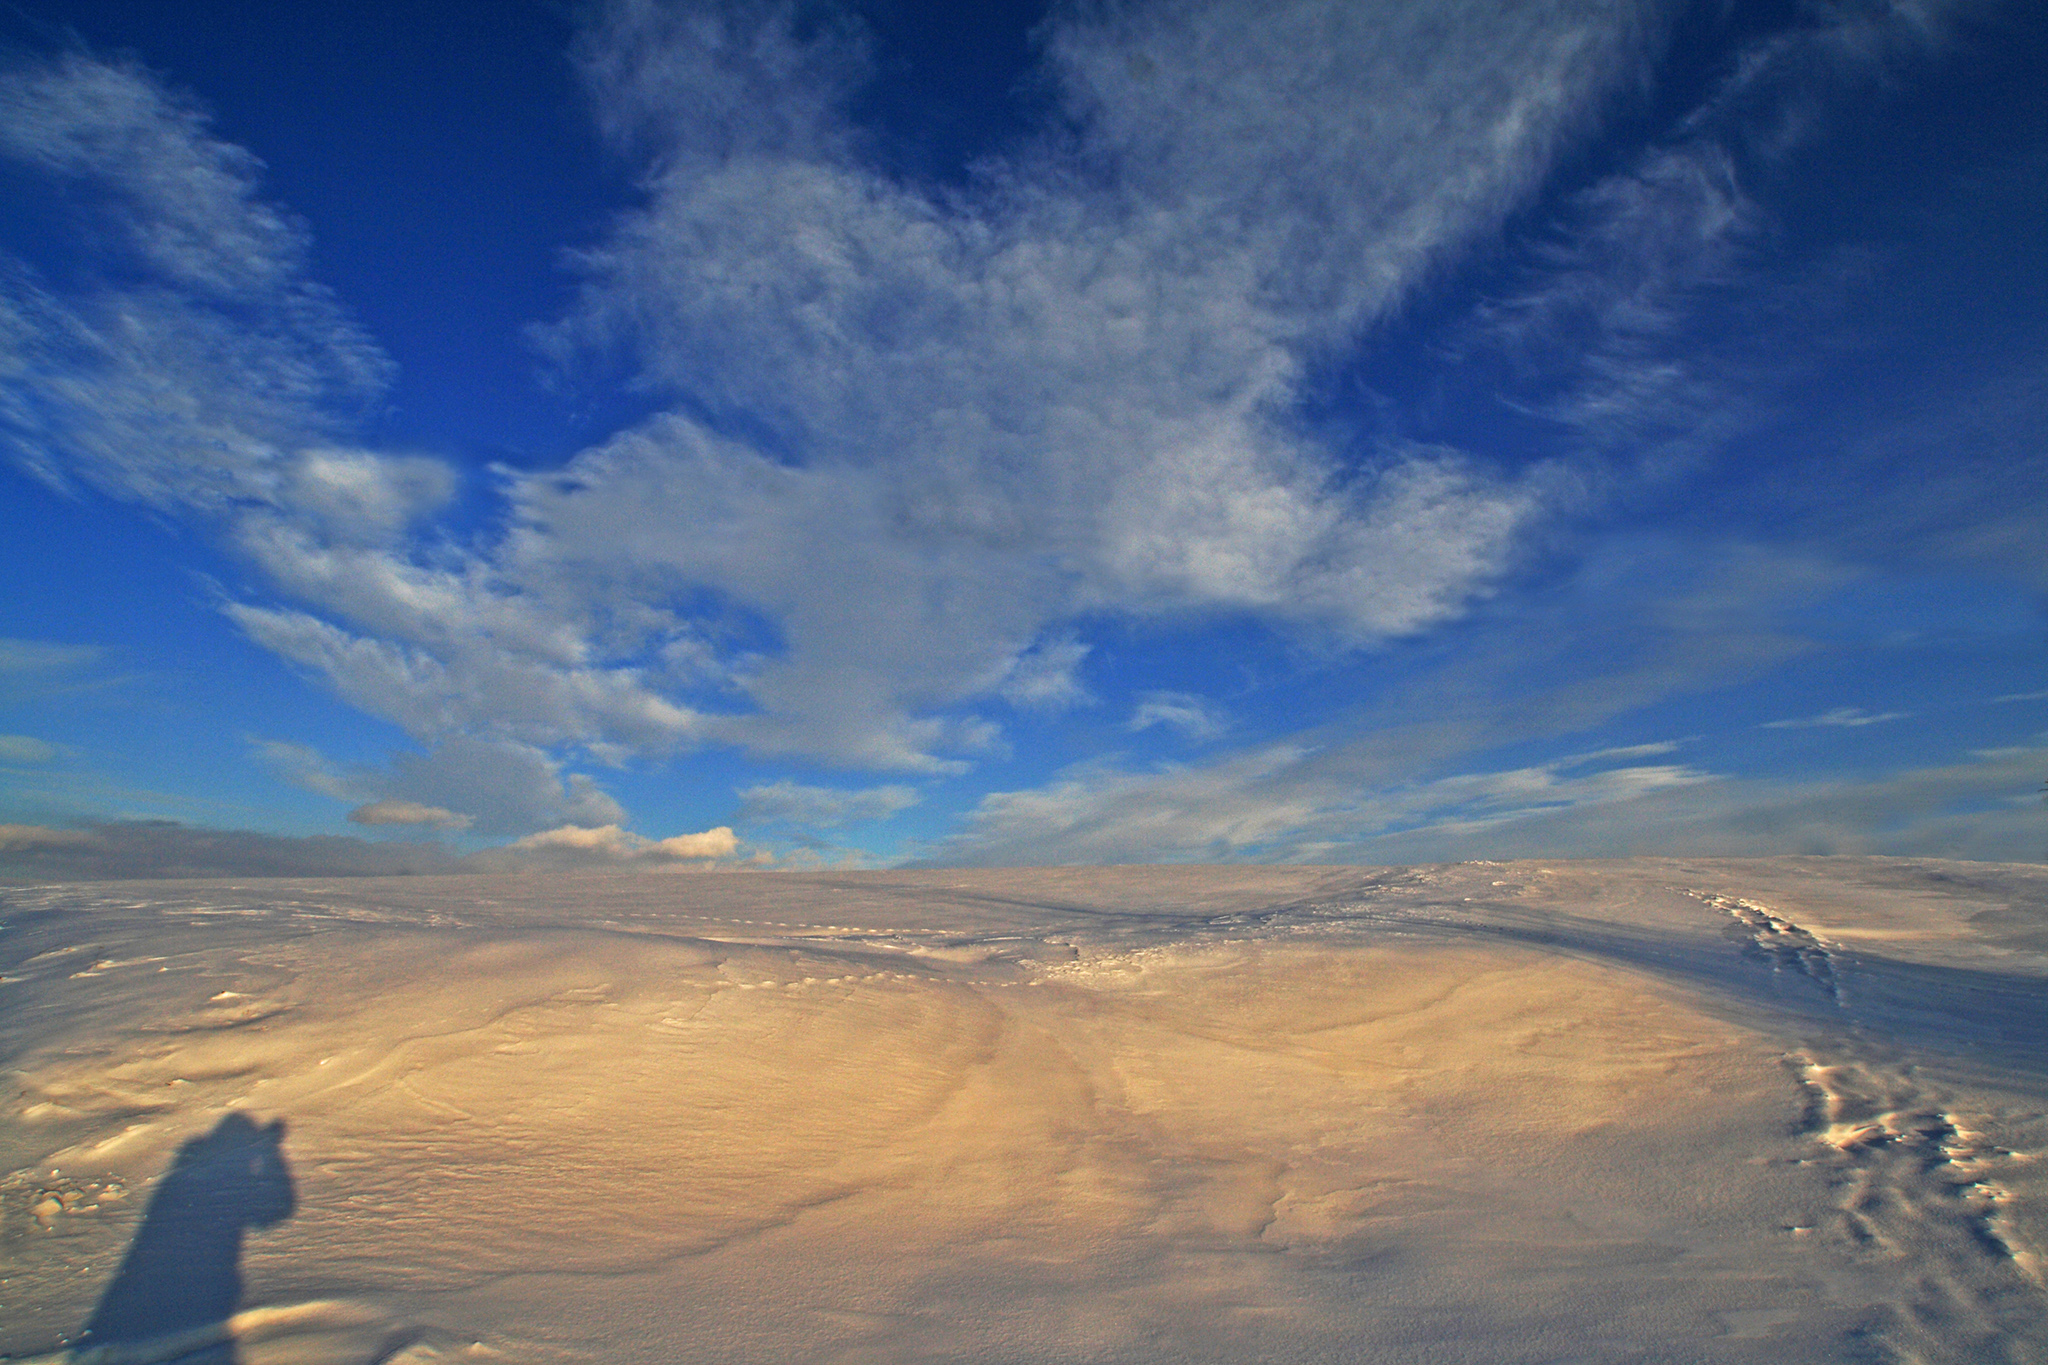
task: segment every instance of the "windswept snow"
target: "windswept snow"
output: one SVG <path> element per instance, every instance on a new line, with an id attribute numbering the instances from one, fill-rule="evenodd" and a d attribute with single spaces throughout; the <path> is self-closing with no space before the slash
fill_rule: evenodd
<path id="1" fill-rule="evenodd" d="M 0 1160 L 0 1352 L 65 1361 L 417 1362 L 1380 1361 L 2048 1361 L 2048 868 L 1884 859 L 1640 860 L 1387 869 L 1201 868 L 123 883 L 0 890 L 0 1061 L 10 1070 Z"/>

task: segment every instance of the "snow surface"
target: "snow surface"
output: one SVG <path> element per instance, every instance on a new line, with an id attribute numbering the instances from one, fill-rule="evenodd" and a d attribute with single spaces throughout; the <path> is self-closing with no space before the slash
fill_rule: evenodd
<path id="1" fill-rule="evenodd" d="M 112 883 L 0 889 L 0 1060 L 10 1077 L 0 1150 L 0 1353 L 70 1361 L 410 1362 L 1387 1361 L 2048 1361 L 2048 868 L 1892 858 L 1480 863 L 1428 868 L 1190 868 Z"/>

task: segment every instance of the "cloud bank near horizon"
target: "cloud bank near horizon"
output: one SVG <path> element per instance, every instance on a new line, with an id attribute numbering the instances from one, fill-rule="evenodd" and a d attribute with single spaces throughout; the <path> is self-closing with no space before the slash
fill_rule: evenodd
<path id="1" fill-rule="evenodd" d="M 654 841 L 611 826 L 566 826 L 525 836 L 505 846 L 465 853 L 437 841 L 370 840 L 351 836 L 284 836 L 257 831 L 197 828 L 173 821 L 97 821 L 70 828 L 0 823 L 0 880 L 36 882 L 239 877 L 343 877 L 611 871 L 653 872 L 714 871 L 767 866 L 770 859 L 743 853 L 740 842 L 728 826 Z"/>

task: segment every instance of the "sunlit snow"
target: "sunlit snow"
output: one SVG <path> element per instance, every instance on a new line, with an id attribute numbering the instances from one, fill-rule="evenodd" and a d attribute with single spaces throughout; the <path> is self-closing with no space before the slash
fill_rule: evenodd
<path id="1" fill-rule="evenodd" d="M 303 1362 L 1508 1361 L 2048 1360 L 2048 869 L 1856 858 L 1471 864 L 1405 869 L 1205 868 L 114 883 L 0 890 L 0 1039 L 10 1080 L 0 1138 L 0 1352 L 46 1360 Z"/>

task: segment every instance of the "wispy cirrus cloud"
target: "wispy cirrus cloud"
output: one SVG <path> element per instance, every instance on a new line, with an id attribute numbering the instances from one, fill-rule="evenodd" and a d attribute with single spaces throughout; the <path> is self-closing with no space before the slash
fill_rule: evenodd
<path id="1" fill-rule="evenodd" d="M 70 645 L 22 639 L 0 638 L 0 676 L 59 672 L 85 667 L 97 662 L 104 654 L 103 650 L 95 646 Z"/>
<path id="2" fill-rule="evenodd" d="M 1630 763 L 1626 749 L 1511 769 L 1459 772 L 1424 782 L 1376 785 L 1363 792 L 1344 780 L 1355 759 L 1282 744 L 1200 765 L 1129 771 L 1104 763 L 1085 764 L 1036 789 L 990 794 L 956 834 L 930 849 L 933 862 L 975 865 L 1110 864 L 1138 861 L 1252 860 L 1269 862 L 1400 863 L 1490 857 L 1554 856 L 1561 847 L 1579 856 L 1868 853 L 2036 861 L 2048 850 L 2036 794 L 2048 749 L 2020 747 L 1973 753 L 1952 764 L 1907 768 L 1873 779 L 1761 779 L 1718 774 L 1687 764 Z"/>
<path id="3" fill-rule="evenodd" d="M 1361 784 L 1356 779 L 1371 769 L 1365 754 L 1324 752 L 1293 742 L 1236 753 L 1215 762 L 1131 772 L 1103 762 L 1086 763 L 1039 789 L 989 794 L 955 834 L 931 850 L 938 862 L 994 865 L 1252 860 L 1278 862 L 1367 861 L 1388 842 L 1418 843 L 1420 832 L 1482 848 L 1487 832 L 1541 812 L 1589 807 L 1605 811 L 1653 792 L 1711 781 L 1711 775 L 1681 764 L 1601 765 L 1597 754 L 1501 771 L 1452 773 L 1426 782 Z"/>
<path id="4" fill-rule="evenodd" d="M 1908 718 L 1911 712 L 1895 712 L 1873 713 L 1854 707 L 1840 707 L 1813 716 L 1783 719 L 1763 723 L 1760 728 L 1771 729 L 1812 728 L 1855 728 Z"/>
<path id="5" fill-rule="evenodd" d="M 599 745 L 652 755 L 707 743 L 859 766 L 948 773 L 999 742 L 989 700 L 1043 708 L 1086 699 L 1071 623 L 1084 614 L 1244 613 L 1351 644 L 1414 632 L 1456 615 L 1501 572 L 1543 495 L 1454 450 L 1389 446 L 1363 467 L 1345 467 L 1287 420 L 1311 357 L 1346 341 L 1519 201 L 1638 54 L 1652 20 L 1628 2 L 1358 8 L 1307 0 L 1249 14 L 1232 2 L 1065 14 L 1046 31 L 1045 55 L 1076 136 L 1023 145 L 968 188 L 938 193 L 873 170 L 842 110 L 863 73 L 857 44 L 832 27 L 799 39 L 790 10 L 766 4 L 682 8 L 625 0 L 600 11 L 580 50 L 601 119 L 645 168 L 646 205 L 582 255 L 586 286 L 575 312 L 543 335 L 560 356 L 611 347 L 676 406 L 545 474 L 507 476 L 501 533 L 461 550 L 419 534 L 452 485 L 437 462 L 355 449 L 340 439 L 350 409 L 375 399 L 386 362 L 306 275 L 303 229 L 258 194 L 256 163 L 144 72 L 77 57 L 8 74 L 0 149 L 52 178 L 102 186 L 123 225 L 133 287 L 15 279 L 7 332 L 18 341 L 9 420 L 19 457 L 45 476 L 219 517 L 284 600 L 229 604 L 248 634 L 429 744 L 460 736 L 539 746 Z M 773 647 L 730 649 L 733 615 L 769 624 Z"/>
<path id="6" fill-rule="evenodd" d="M 57 757 L 60 751 L 56 746 L 32 736 L 5 734 L 0 734 L 0 764 L 34 765 L 48 762 Z"/>
<path id="7" fill-rule="evenodd" d="M 0 703 L 15 704 L 105 683 L 91 678 L 93 666 L 104 661 L 107 652 L 99 647 L 0 637 Z"/>
<path id="8" fill-rule="evenodd" d="M 1506 252 L 1520 270 L 1448 348 L 1508 373 L 1486 399 L 1565 434 L 1516 459 L 1388 432 L 1345 442 L 1302 419 L 1317 381 L 1520 213 L 1657 50 L 1668 7 L 1622 0 L 1139 3 L 1059 9 L 1039 34 L 1058 125 L 990 157 L 962 183 L 938 187 L 880 169 L 846 112 L 868 71 L 858 32 L 782 5 L 618 2 L 595 8 L 578 53 L 598 118 L 637 175 L 638 201 L 577 255 L 578 300 L 533 336 L 571 378 L 620 369 L 656 410 L 550 470 L 496 471 L 486 526 L 456 539 L 442 516 L 464 490 L 450 463 L 360 446 L 353 417 L 378 402 L 389 364 L 308 273 L 306 231 L 262 196 L 256 160 L 216 136 L 196 108 L 139 68 L 75 57 L 0 72 L 0 154 L 59 184 L 90 187 L 113 233 L 115 265 L 0 280 L 0 428 L 36 474 L 204 520 L 265 577 L 223 609 L 247 635 L 422 746 L 376 771 L 277 750 L 280 767 L 374 823 L 527 837 L 532 858 L 659 858 L 579 761 L 655 759 L 705 745 L 868 770 L 944 776 L 1008 752 L 1005 730 L 1112 696 L 1097 625 L 1249 624 L 1334 658 L 1482 615 L 1553 515 L 1721 449 L 1772 402 L 1734 345 L 1701 345 L 1701 320 L 1748 280 L 1773 226 L 1753 181 L 1809 137 L 1827 101 L 1944 13 L 1944 6 L 1840 6 L 1752 45 L 1675 131 L 1602 170 Z M 1643 603 L 1597 551 L 1578 577 L 1609 571 L 1607 617 L 1472 636 L 1462 656 L 1336 722 L 1189 766 L 1133 771 L 1099 759 L 1044 785 L 990 796 L 941 852 L 966 859 L 1316 856 L 1433 847 L 1700 801 L 1733 781 L 1647 751 L 1493 767 L 1469 755 L 1533 739 L 1555 742 L 1623 709 L 1769 666 L 1810 646 L 1724 580 Z M 827 829 L 895 814 L 917 798 L 902 785 L 843 790 L 784 782 L 746 788 L 740 818 Z M 1137 688 L 1127 726 L 1216 740 L 1226 718 L 1199 695 Z M 1782 597 L 1853 572 L 1823 555 L 1757 549 L 1730 532 L 1701 553 L 1758 560 Z M 2025 508 L 1999 526 L 2009 560 L 2028 553 Z M 2010 411 L 2035 411 L 2039 375 L 2020 366 Z M 1782 723 L 1862 726 L 1894 716 Z"/>
<path id="9" fill-rule="evenodd" d="M 75 191 L 101 207 L 90 223 L 64 225 L 108 250 L 64 279 L 42 278 L 18 261 L 0 261 L 0 436 L 19 463 L 56 486 L 81 480 L 106 493 L 163 509 L 224 513 L 243 503 L 271 501 L 273 480 L 295 449 L 336 431 L 382 391 L 389 363 L 305 271 L 307 244 L 303 227 L 259 196 L 260 164 L 248 152 L 209 135 L 204 115 L 141 69 L 72 53 L 47 63 L 15 62 L 0 72 L 0 156 Z"/>
<path id="10" fill-rule="evenodd" d="M 1138 732 L 1161 726 L 1179 730 L 1195 740 L 1213 739 L 1228 729 L 1228 719 L 1222 708 L 1206 698 L 1191 693 L 1162 690 L 1141 692 L 1139 701 L 1126 725 L 1127 729 Z"/>
<path id="11" fill-rule="evenodd" d="M 1766 29 L 1730 55 L 1695 105 L 1660 137 L 1558 204 L 1545 224 L 1516 243 L 1511 279 L 1454 328 L 1447 354 L 1461 361 L 1480 360 L 1502 400 L 1555 425 L 1586 479 L 1664 480 L 1697 468 L 1781 413 L 1805 362 L 1788 363 L 1783 344 L 1758 352 L 1758 335 L 1783 341 L 1804 327 L 1818 346 L 1819 320 L 1837 314 L 1873 266 L 1864 243 L 1843 243 L 1821 258 L 1790 264 L 1771 250 L 1785 227 L 1751 184 L 1769 184 L 1838 125 L 1845 109 L 1884 99 L 1900 71 L 1949 45 L 1977 6 L 1972 0 L 1933 0 L 1929 3 L 1814 6 L 1798 23 Z"/>
<path id="12" fill-rule="evenodd" d="M 853 824 L 886 819 L 921 802 L 921 795 L 911 787 L 895 784 L 851 790 L 801 784 L 787 779 L 740 790 L 741 806 L 736 818 L 741 824 L 779 822 L 810 829 L 833 829 Z"/>

